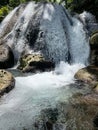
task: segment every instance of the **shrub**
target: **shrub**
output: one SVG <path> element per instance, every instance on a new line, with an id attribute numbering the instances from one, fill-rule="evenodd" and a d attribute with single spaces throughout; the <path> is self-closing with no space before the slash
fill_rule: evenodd
<path id="1" fill-rule="evenodd" d="M 9 11 L 9 7 L 7 6 L 3 6 L 2 8 L 1 6 L 0 13 L 0 22 L 1 22 L 3 18 L 7 15 Z"/>

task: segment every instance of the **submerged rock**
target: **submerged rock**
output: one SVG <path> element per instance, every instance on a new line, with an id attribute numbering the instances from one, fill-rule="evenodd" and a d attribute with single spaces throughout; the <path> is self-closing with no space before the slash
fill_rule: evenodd
<path id="1" fill-rule="evenodd" d="M 55 64 L 54 66 L 54 63 L 46 60 L 45 59 L 41 54 L 28 54 L 20 58 L 20 66 L 19 64 L 18 69 L 22 70 L 24 72 L 32 72 L 30 71 L 34 72 L 40 70 L 40 71 L 51 70 L 53 67 L 54 69 Z"/>
<path id="2" fill-rule="evenodd" d="M 13 87 L 14 89 L 15 81 L 15 80 L 12 74 L 9 72 L 5 70 L 0 70 L 0 95 L 4 95 L 2 94 L 7 93 L 11 90 L 12 90 Z"/>
<path id="3" fill-rule="evenodd" d="M 9 47 L 6 45 L 0 45 L 0 69 L 4 69 L 12 67 L 14 64 L 14 56 L 10 48 L 11 47 Z"/>

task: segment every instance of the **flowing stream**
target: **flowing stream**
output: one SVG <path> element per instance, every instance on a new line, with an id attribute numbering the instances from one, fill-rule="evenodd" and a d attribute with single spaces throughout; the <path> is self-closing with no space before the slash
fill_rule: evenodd
<path id="1" fill-rule="evenodd" d="M 75 93 L 75 90 L 70 88 L 68 85 L 72 83 L 74 83 L 74 75 L 77 71 L 79 69 L 85 66 L 80 64 L 72 65 L 72 66 L 67 63 L 61 62 L 61 63 L 54 71 L 50 72 L 45 72 L 23 77 L 20 76 L 15 78 L 16 79 L 16 83 L 15 87 L 10 93 L 5 95 L 1 98 L 0 107 L 0 130 L 21 130 L 24 128 L 32 128 L 32 124 L 33 124 L 36 118 L 35 117 L 39 115 L 41 110 L 48 108 L 55 108 L 57 103 L 61 101 L 67 101 L 68 98 L 72 96 L 73 93 Z"/>

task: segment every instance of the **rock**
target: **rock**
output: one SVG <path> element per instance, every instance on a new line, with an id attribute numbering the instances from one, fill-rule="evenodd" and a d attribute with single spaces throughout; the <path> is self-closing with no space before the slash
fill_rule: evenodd
<path id="1" fill-rule="evenodd" d="M 45 59 L 41 54 L 28 54 L 20 58 L 20 66 L 19 64 L 18 69 L 22 70 L 24 72 L 32 72 L 30 71 L 34 72 L 38 70 L 44 71 L 44 70 L 48 69 L 49 70 L 53 68 L 54 68 L 54 63 L 51 62 L 46 60 Z"/>
<path id="2" fill-rule="evenodd" d="M 37 130 L 43 130 L 44 127 L 45 129 L 46 130 L 53 130 L 55 122 L 57 121 L 58 115 L 58 110 L 55 108 L 48 108 L 41 110 L 40 115 L 37 119 L 36 121 L 35 119 L 35 122 L 33 126 L 35 127 L 32 129 Z"/>
<path id="3" fill-rule="evenodd" d="M 90 46 L 91 44 L 93 48 L 96 49 L 96 45 L 98 48 L 98 31 L 95 32 L 95 34 L 94 32 L 90 38 Z M 95 47 L 95 48 L 94 48 L 94 47 Z"/>
<path id="4" fill-rule="evenodd" d="M 66 107 L 66 106 L 63 105 L 62 108 L 64 114 L 66 114 L 66 122 L 67 126 L 66 129 L 71 130 L 73 128 L 75 128 L 75 130 L 97 130 L 98 128 L 98 123 L 95 122 L 98 122 L 98 118 L 95 117 L 98 117 L 98 95 L 94 94 L 90 94 L 84 95 L 80 94 L 80 95 L 72 97 L 71 98 L 69 102 L 69 106 Z M 67 111 L 66 109 L 67 108 Z"/>
<path id="5" fill-rule="evenodd" d="M 98 94 L 98 83 L 97 83 L 93 90 L 94 90 L 94 92 Z"/>
<path id="6" fill-rule="evenodd" d="M 97 82 L 98 71 L 98 67 L 93 66 L 90 66 L 86 67 L 82 69 L 81 69 L 76 73 L 74 77 L 77 79 L 88 83 Z"/>
<path id="7" fill-rule="evenodd" d="M 90 39 L 91 53 L 90 62 L 93 66 L 94 65 L 98 66 L 98 31 L 93 34 L 92 35 L 90 38 Z"/>
<path id="8" fill-rule="evenodd" d="M 14 64 L 14 56 L 10 48 L 11 47 L 6 46 L 8 45 L 2 45 L 1 43 L 0 48 L 0 69 L 2 69 L 11 68 Z"/>
<path id="9" fill-rule="evenodd" d="M 75 104 L 88 105 L 94 105 L 98 106 L 98 95 L 93 93 L 91 94 L 87 94 L 85 95 L 81 94 L 77 94 L 73 95 L 73 96 L 70 102 L 74 105 L 74 104 L 77 105 Z"/>
<path id="10" fill-rule="evenodd" d="M 94 15 L 89 12 L 85 11 L 79 15 L 79 17 L 84 24 L 86 28 L 88 31 L 88 35 L 90 36 L 94 33 L 98 31 L 98 24 Z"/>
<path id="11" fill-rule="evenodd" d="M 79 80 L 89 84 L 91 88 L 93 91 L 94 92 L 98 94 L 98 67 L 96 66 L 90 66 L 86 67 L 82 69 L 81 69 L 76 73 L 74 77 Z"/>
<path id="12" fill-rule="evenodd" d="M 93 65 L 98 66 L 98 50 L 96 49 L 97 50 L 93 50 L 91 49 L 90 64 Z"/>
<path id="13" fill-rule="evenodd" d="M 0 95 L 4 95 L 2 94 L 7 93 L 11 90 L 12 90 L 13 87 L 14 89 L 15 81 L 15 80 L 11 73 L 7 71 L 2 69 L 1 71 L 0 69 Z"/>

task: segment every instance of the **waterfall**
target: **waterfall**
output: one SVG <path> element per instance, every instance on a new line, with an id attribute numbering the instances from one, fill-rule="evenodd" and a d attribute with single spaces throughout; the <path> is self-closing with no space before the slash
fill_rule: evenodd
<path id="1" fill-rule="evenodd" d="M 41 115 L 41 111 L 50 108 L 54 109 L 58 103 L 63 102 L 68 102 L 68 100 L 74 93 L 79 92 L 84 92 L 87 90 L 77 89 L 78 87 L 76 86 L 74 76 L 77 71 L 82 68 L 89 64 L 89 45 L 88 40 L 87 31 L 83 23 L 77 18 L 69 13 L 65 8 L 60 5 L 48 3 L 45 2 L 41 3 L 29 2 L 28 4 L 24 4 L 17 7 L 4 19 L 0 25 L 0 36 L 3 44 L 7 44 L 12 49 L 15 59 L 15 60 L 19 60 L 20 56 L 24 53 L 24 54 L 31 53 L 36 53 L 36 52 L 40 53 L 47 59 L 54 62 L 57 65 L 53 71 L 33 74 L 26 74 L 22 75 L 16 71 L 12 70 L 13 74 L 17 76 L 15 77 L 16 81 L 16 86 L 10 93 L 6 94 L 1 98 L 0 103 L 0 130 L 25 130 L 23 129 L 32 130 L 48 130 L 46 126 L 41 125 L 47 122 L 47 117 L 43 120 L 42 118 L 40 121 Z M 66 123 L 61 125 L 55 124 L 53 126 L 53 130 L 66 130 Z M 38 126 L 34 125 L 37 119 L 38 124 L 39 122 Z M 14 15 L 15 17 L 14 22 L 13 19 Z"/>
<path id="2" fill-rule="evenodd" d="M 18 60 L 22 53 L 26 54 L 29 53 L 40 52 L 47 59 L 57 64 L 61 61 L 63 61 L 71 63 L 82 63 L 86 65 L 88 64 L 89 54 L 89 46 L 88 37 L 86 31 L 86 30 L 83 24 L 79 19 L 75 17 L 70 15 L 70 14 L 65 8 L 60 5 L 48 3 L 39 3 L 31 2 L 26 5 L 21 5 L 13 10 L 4 20 L 1 24 L 0 27 L 1 33 L 0 31 L 0 35 L 1 39 L 3 34 L 3 43 L 4 43 L 11 47 L 14 54 L 16 60 Z M 9 24 L 5 24 L 10 22 L 12 23 L 13 19 L 14 15 L 18 16 L 17 17 L 17 20 L 13 22 L 13 24 Z M 11 29 L 7 30 L 10 25 Z M 19 15 L 16 14 L 18 13 Z"/>

